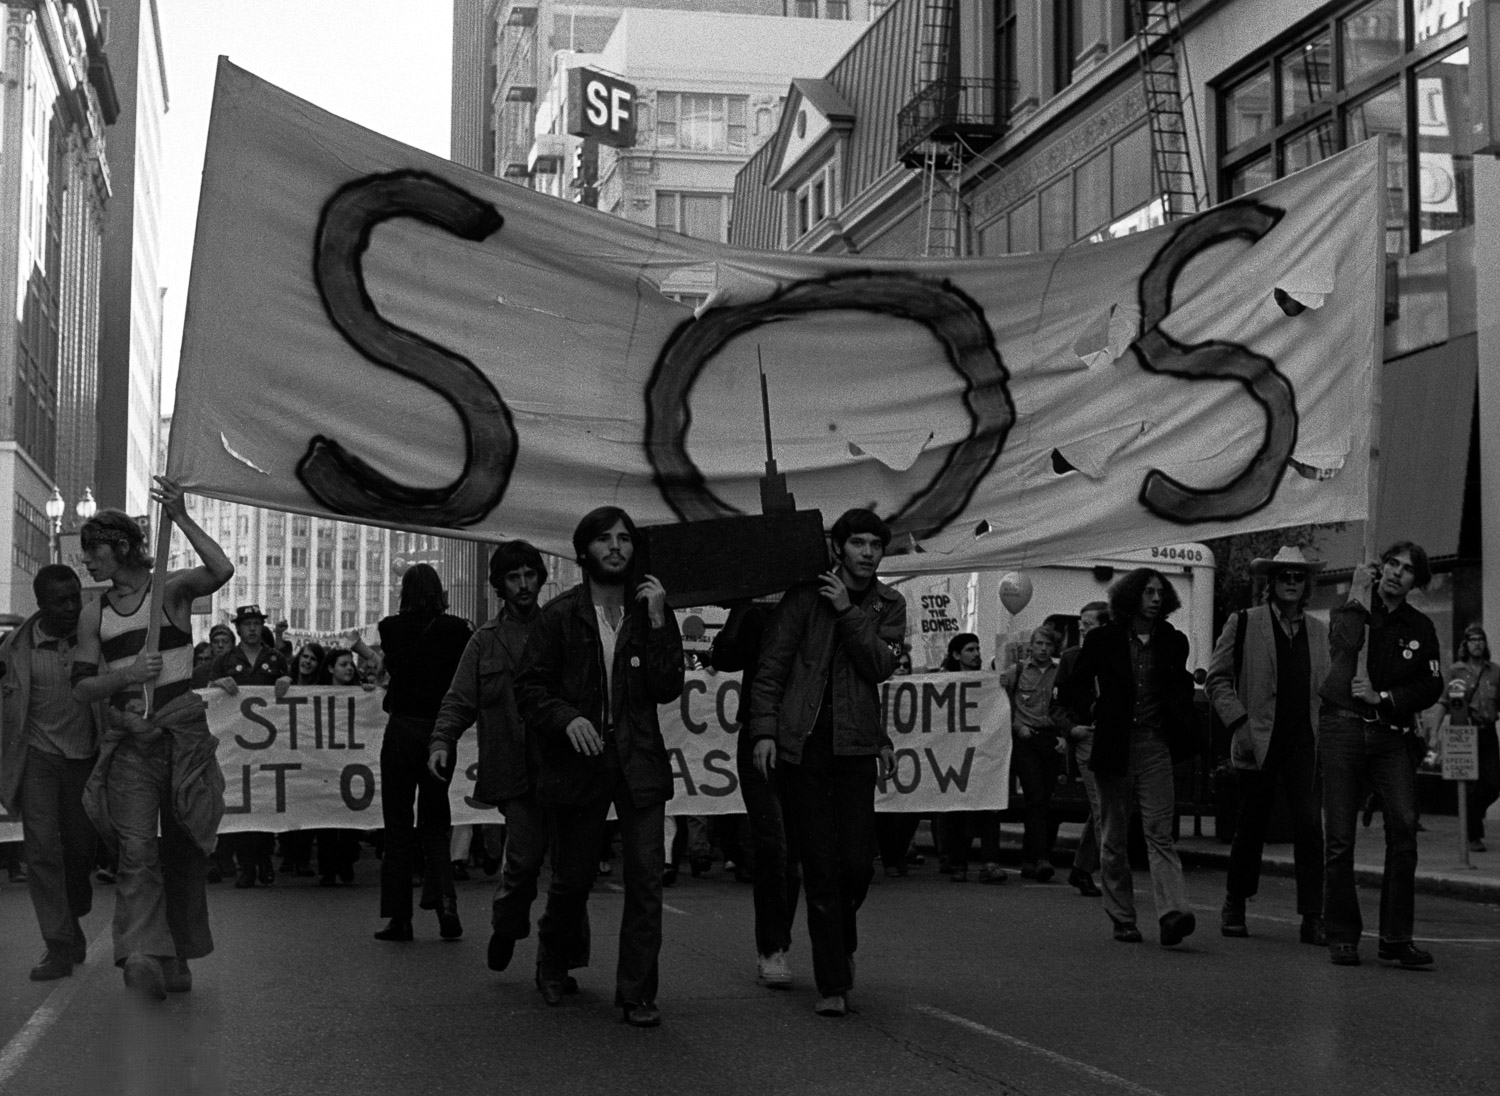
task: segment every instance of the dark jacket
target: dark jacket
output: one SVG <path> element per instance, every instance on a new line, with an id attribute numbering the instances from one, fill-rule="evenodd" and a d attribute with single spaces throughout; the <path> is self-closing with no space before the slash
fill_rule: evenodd
<path id="1" fill-rule="evenodd" d="M 711 665 L 717 671 L 729 672 L 742 671 L 737 717 L 740 732 L 745 732 L 745 726 L 748 721 L 751 696 L 771 610 L 767 606 L 753 602 L 735 606 L 713 641 L 710 656 Z M 749 733 L 740 733 L 741 743 L 749 743 L 751 739 Z"/>
<path id="2" fill-rule="evenodd" d="M 800 764 L 803 742 L 814 727 L 830 674 L 833 682 L 832 741 L 834 754 L 848 756 L 873 755 L 892 744 L 884 728 L 878 686 L 894 673 L 906 630 L 906 604 L 903 596 L 876 579 L 845 613 L 836 613 L 817 585 L 805 585 L 789 591 L 774 610 L 753 685 L 749 725 L 751 739 L 776 739 L 780 759 Z"/>
<path id="3" fill-rule="evenodd" d="M 457 740 L 477 721 L 478 774 L 473 799 L 497 807 L 532 790 L 537 772 L 537 757 L 528 755 L 527 737 L 516 703 L 514 688 L 531 623 L 519 619 L 505 607 L 495 618 L 482 625 L 469 640 L 442 703 L 429 747 L 446 749 L 455 757 Z"/>
<path id="4" fill-rule="evenodd" d="M 1402 728 L 1413 727 L 1417 714 L 1436 703 L 1445 691 L 1437 637 L 1431 620 L 1405 601 L 1390 613 L 1377 596 L 1373 614 L 1358 602 L 1349 601 L 1331 612 L 1329 628 L 1330 670 L 1319 691 L 1322 698 L 1335 706 Z M 1373 689 L 1391 693 L 1391 700 L 1374 707 L 1353 697 L 1351 687 L 1367 623 L 1370 629 L 1370 648 L 1366 664 Z"/>
<path id="5" fill-rule="evenodd" d="M 516 686 L 519 709 L 528 733 L 537 743 L 540 766 L 537 782 L 538 798 L 549 804 L 593 803 L 612 795 L 611 778 L 603 754 L 593 757 L 576 752 L 565 731 L 574 718 L 584 717 L 605 735 L 606 749 L 615 749 L 634 805 L 643 807 L 672 798 L 672 775 L 657 716 L 657 706 L 677 700 L 684 689 L 684 655 L 676 618 L 668 609 L 663 627 L 652 628 L 644 605 L 632 598 L 617 638 L 613 668 L 612 697 L 613 725 L 608 724 L 604 702 L 606 681 L 598 625 L 588 580 L 547 603 L 531 629 Z"/>
<path id="6" fill-rule="evenodd" d="M 378 625 L 384 667 L 390 678 L 382 707 L 390 714 L 426 720 L 434 720 L 473 632 L 467 620 L 445 613 L 426 618 L 412 613 L 399 613 L 382 619 Z"/>
<path id="7" fill-rule="evenodd" d="M 291 673 L 287 659 L 279 650 L 268 644 L 262 646 L 258 657 L 252 660 L 242 646 L 237 644 L 234 648 L 213 660 L 208 676 L 210 681 L 226 677 L 232 678 L 239 686 L 273 686 L 276 680 Z"/>
<path id="8" fill-rule="evenodd" d="M 1121 776 L 1128 768 L 1130 735 L 1134 723 L 1135 683 L 1127 626 L 1112 622 L 1090 631 L 1063 686 L 1062 705 L 1076 715 L 1091 713 L 1095 731 L 1089 767 L 1095 774 L 1107 776 Z M 1162 698 L 1162 727 L 1175 761 L 1192 755 L 1198 748 L 1197 719 L 1193 701 L 1194 683 L 1186 668 L 1189 650 L 1186 636 L 1164 620 L 1156 622 L 1150 640 L 1155 652 L 1153 663 L 1157 687 Z"/>
<path id="9" fill-rule="evenodd" d="M 1077 726 L 1089 726 L 1095 695 L 1092 685 L 1081 693 L 1070 695 L 1068 683 L 1073 677 L 1082 650 L 1081 646 L 1073 646 L 1061 652 L 1054 681 L 1054 700 L 1051 713 L 1053 722 L 1062 733 L 1070 735 Z"/>

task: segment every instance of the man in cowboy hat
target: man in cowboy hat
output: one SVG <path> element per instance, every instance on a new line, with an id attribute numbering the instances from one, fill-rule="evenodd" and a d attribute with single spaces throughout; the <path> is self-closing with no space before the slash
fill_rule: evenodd
<path id="1" fill-rule="evenodd" d="M 209 674 L 210 684 L 233 696 L 240 686 L 274 686 L 279 678 L 291 675 L 288 660 L 282 652 L 267 643 L 266 617 L 258 604 L 238 606 L 233 621 L 240 643 L 213 661 Z M 274 833 L 242 831 L 222 837 L 219 848 L 232 853 L 238 866 L 235 886 L 240 889 L 273 884 L 275 877 L 272 858 L 275 846 Z"/>
<path id="2" fill-rule="evenodd" d="M 1230 759 L 1239 779 L 1241 795 L 1221 916 L 1221 932 L 1228 937 L 1246 937 L 1245 902 L 1257 893 L 1266 829 L 1278 780 L 1284 787 L 1292 818 L 1297 899 L 1301 942 L 1323 946 L 1323 841 L 1316 759 L 1316 733 L 1320 688 L 1329 671 L 1328 627 L 1305 613 L 1313 576 L 1325 564 L 1307 559 L 1300 548 L 1284 546 L 1273 557 L 1252 559 L 1250 571 L 1266 580 L 1263 604 L 1230 616 L 1211 656 L 1205 687 L 1214 709 L 1232 733 Z"/>

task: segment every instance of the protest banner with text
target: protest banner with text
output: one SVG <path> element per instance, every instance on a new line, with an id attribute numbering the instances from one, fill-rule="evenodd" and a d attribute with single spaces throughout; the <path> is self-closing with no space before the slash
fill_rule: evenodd
<path id="1" fill-rule="evenodd" d="M 517 536 L 569 558 L 577 518 L 607 499 L 645 526 L 758 513 L 764 457 L 759 375 L 768 379 L 776 454 L 800 505 L 832 514 L 861 499 L 890 520 L 903 570 L 964 571 L 1023 565 L 1260 529 L 1365 517 L 1372 380 L 1382 347 L 1385 190 L 1377 139 L 1177 223 L 1056 252 L 935 260 L 752 251 L 634 223 L 468 169 L 356 126 L 221 60 L 205 161 L 168 467 L 188 491 L 255 505 L 489 542 Z M 711 274 L 716 290 L 696 313 L 664 290 L 682 271 Z"/>
<path id="2" fill-rule="evenodd" d="M 279 701 L 268 687 L 242 687 L 234 697 L 215 689 L 205 690 L 210 727 L 220 740 L 218 755 L 226 780 L 226 810 L 220 832 L 282 830 L 323 827 L 380 828 L 379 754 L 387 715 L 381 709 L 382 693 L 331 687 L 293 689 Z M 880 687 L 885 723 L 896 749 L 896 775 L 877 789 L 876 810 L 929 813 L 953 810 L 1002 809 L 1007 805 L 1011 738 L 1008 700 L 993 674 L 955 673 L 893 678 Z M 743 812 L 735 761 L 740 697 L 740 675 L 690 671 L 681 700 L 661 707 L 659 717 L 674 776 L 674 797 L 668 805 L 668 814 L 718 815 Z M 454 825 L 500 821 L 495 809 L 470 799 L 478 772 L 474 731 L 462 737 L 450 796 Z M 16 820 L 0 816 L 0 841 L 22 839 Z"/>

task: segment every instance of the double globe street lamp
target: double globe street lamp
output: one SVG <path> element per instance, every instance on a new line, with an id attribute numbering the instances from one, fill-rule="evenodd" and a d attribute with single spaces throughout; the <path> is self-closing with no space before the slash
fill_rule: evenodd
<path id="1" fill-rule="evenodd" d="M 62 527 L 62 519 L 66 509 L 66 502 L 55 484 L 51 496 L 45 504 L 44 510 L 51 523 L 51 538 L 52 562 L 56 563 L 61 561 L 61 551 L 60 538 Z M 85 522 L 94 516 L 98 508 L 97 503 L 92 494 L 91 488 L 85 488 L 83 495 L 74 506 L 75 513 L 81 522 Z"/>

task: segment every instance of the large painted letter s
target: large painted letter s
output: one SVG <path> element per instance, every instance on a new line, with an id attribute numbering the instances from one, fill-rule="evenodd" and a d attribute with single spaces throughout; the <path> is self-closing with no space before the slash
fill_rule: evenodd
<path id="1" fill-rule="evenodd" d="M 511 414 L 495 387 L 468 359 L 380 317 L 365 287 L 361 263 L 375 225 L 397 217 L 415 217 L 468 240 L 484 240 L 504 223 L 495 208 L 436 176 L 415 170 L 363 177 L 343 187 L 327 202 L 317 231 L 313 274 L 328 316 L 345 338 L 368 359 L 438 393 L 454 408 L 463 428 L 464 468 L 452 483 L 438 487 L 415 487 L 395 481 L 331 438 L 314 436 L 296 471 L 305 488 L 323 505 L 341 514 L 423 526 L 458 527 L 479 523 L 502 499 L 516 459 L 517 441 Z"/>
<path id="2" fill-rule="evenodd" d="M 1226 484 L 1208 489 L 1190 487 L 1153 468 L 1144 478 L 1140 501 L 1157 516 L 1180 523 L 1237 519 L 1261 509 L 1273 499 L 1296 443 L 1298 425 L 1294 389 L 1272 360 L 1236 343 L 1216 340 L 1186 346 L 1162 332 L 1160 326 L 1172 309 L 1175 280 L 1193 257 L 1211 247 L 1235 238 L 1257 241 L 1273 229 L 1283 212 L 1256 202 L 1238 202 L 1217 207 L 1185 223 L 1157 255 L 1138 281 L 1143 334 L 1132 344 L 1146 370 L 1192 380 L 1236 380 L 1260 406 L 1266 419 L 1261 444 L 1250 462 Z"/>

